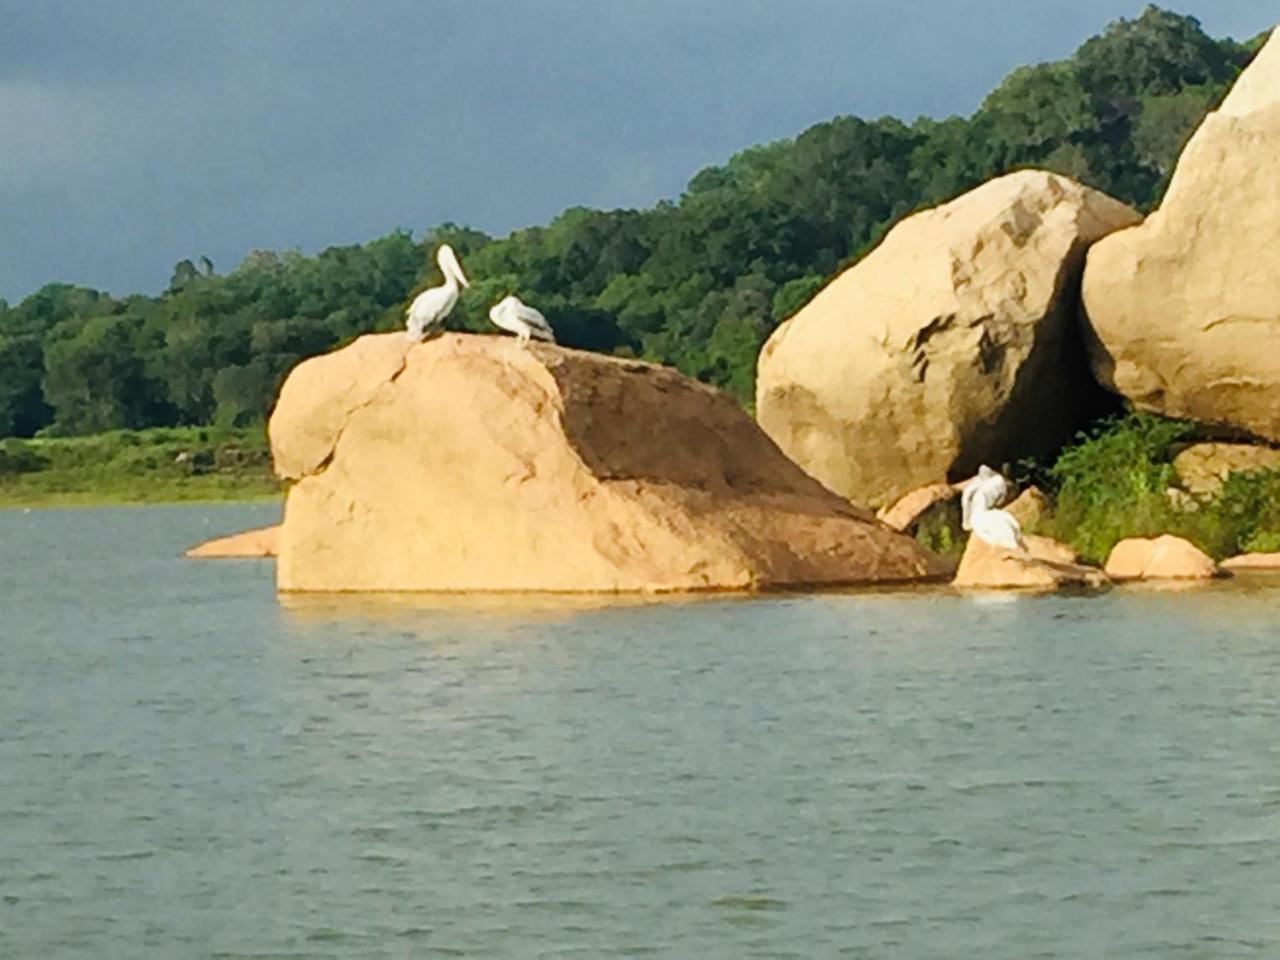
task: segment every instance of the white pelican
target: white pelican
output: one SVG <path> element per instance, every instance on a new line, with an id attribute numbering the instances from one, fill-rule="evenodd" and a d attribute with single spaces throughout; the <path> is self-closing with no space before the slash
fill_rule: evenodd
<path id="1" fill-rule="evenodd" d="M 1026 552 L 1026 545 L 1019 523 L 1009 512 L 995 508 L 1006 498 L 1008 491 L 1007 483 L 1003 475 L 982 464 L 977 475 L 966 486 L 962 494 L 962 526 L 986 543 L 1015 552 Z"/>
<path id="2" fill-rule="evenodd" d="M 509 295 L 492 307 L 489 313 L 490 320 L 499 328 L 515 333 L 518 341 L 522 346 L 527 344 L 531 338 L 556 343 L 552 329 L 541 312 L 529 306 L 513 295 Z"/>
<path id="3" fill-rule="evenodd" d="M 986 509 L 991 510 L 999 506 L 1006 498 L 1008 494 L 1007 482 L 1003 476 L 986 465 L 981 465 L 977 474 L 965 487 L 962 493 L 962 529 L 972 530 L 972 517 L 977 501 L 981 500 Z"/>
<path id="4" fill-rule="evenodd" d="M 973 535 L 991 545 L 1015 552 L 1026 552 L 1027 546 L 1018 521 L 1007 511 L 987 508 L 985 500 L 981 497 L 975 497 L 970 518 L 970 522 Z"/>
<path id="5" fill-rule="evenodd" d="M 426 290 L 414 299 L 406 312 L 407 335 L 410 340 L 419 341 L 423 339 L 429 328 L 442 323 L 455 305 L 459 295 L 459 286 L 470 287 L 469 282 L 464 274 L 454 251 L 448 244 L 442 244 L 438 250 L 436 258 L 445 280 L 443 285 Z"/>

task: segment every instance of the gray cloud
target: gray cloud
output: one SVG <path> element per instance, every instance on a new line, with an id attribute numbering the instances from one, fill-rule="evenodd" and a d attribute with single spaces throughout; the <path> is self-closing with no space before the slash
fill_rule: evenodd
<path id="1" fill-rule="evenodd" d="M 651 0 L 374 0 L 360 4 L 327 0 L 221 0 L 215 2 L 0 0 L 0 294 L 15 300 L 50 279 L 79 282 L 120 292 L 157 290 L 178 258 L 207 254 L 226 269 L 254 248 L 303 248 L 367 240 L 397 226 L 418 230 L 447 219 L 499 232 L 548 219 L 567 206 L 645 206 L 678 193 L 693 172 L 752 144 L 787 136 L 837 114 L 918 116 L 968 112 L 1016 64 L 1063 57 L 1108 21 L 1140 12 L 1143 0 Z M 1212 33 L 1250 36 L 1280 17 L 1280 2 L 1214 0 L 1200 16 Z"/>

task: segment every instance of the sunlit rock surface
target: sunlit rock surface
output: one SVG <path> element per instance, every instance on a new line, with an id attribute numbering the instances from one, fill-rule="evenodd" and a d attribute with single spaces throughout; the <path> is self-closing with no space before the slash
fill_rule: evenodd
<path id="1" fill-rule="evenodd" d="M 1122 203 L 1061 176 L 1041 171 L 1025 171 L 998 178 L 943 206 L 910 216 L 892 229 L 877 249 L 838 277 L 772 335 L 762 351 L 758 368 L 757 415 L 762 428 L 804 469 L 833 490 L 864 506 L 881 507 L 918 487 L 971 475 L 981 463 L 999 464 L 1054 451 L 1108 401 L 1091 376 L 1078 322 L 1079 279 L 1087 246 L 1112 231 L 1139 222 L 1139 215 Z"/>
<path id="2" fill-rule="evenodd" d="M 285 383 L 269 427 L 276 471 L 292 484 L 288 494 L 277 572 L 279 588 L 290 591 L 639 591 L 746 590 L 793 585 L 900 582 L 939 576 L 943 565 L 916 543 L 830 492 L 790 462 L 729 397 L 664 367 L 540 344 L 523 349 L 509 339 L 452 334 L 412 346 L 402 334 L 365 336 L 346 348 L 299 365 Z"/>
<path id="3" fill-rule="evenodd" d="M 1140 226 L 1114 234 L 1089 251 L 1082 295 L 1092 340 L 1093 366 L 1099 380 L 1143 409 L 1218 425 L 1272 441 L 1280 440 L 1280 271 L 1276 266 L 1280 242 L 1280 37 L 1273 35 L 1218 110 L 1208 116 L 1186 147 L 1161 206 Z"/>

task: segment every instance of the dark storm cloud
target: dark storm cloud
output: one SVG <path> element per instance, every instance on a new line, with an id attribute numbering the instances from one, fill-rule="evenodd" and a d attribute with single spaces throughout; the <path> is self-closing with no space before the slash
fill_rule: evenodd
<path id="1" fill-rule="evenodd" d="M 122 292 L 160 288 L 177 258 L 207 254 L 226 269 L 253 248 L 319 247 L 368 239 L 397 226 L 418 230 L 447 219 L 497 232 L 548 219 L 567 206 L 642 206 L 678 193 L 692 173 L 748 145 L 789 135 L 837 114 L 918 116 L 968 112 L 1016 64 L 1062 57 L 1110 20 L 1139 13 L 1143 0 L 616 0 L 456 0 L 140 2 L 0 0 L 0 294 L 14 300 L 48 280 L 70 280 Z M 1251 36 L 1280 16 L 1274 0 L 1205 0 L 1196 11 L 1215 35 Z"/>

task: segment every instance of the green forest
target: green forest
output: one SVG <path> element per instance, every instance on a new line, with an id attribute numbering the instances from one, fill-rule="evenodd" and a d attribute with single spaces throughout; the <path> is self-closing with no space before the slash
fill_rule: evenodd
<path id="1" fill-rule="evenodd" d="M 63 437 L 149 427 L 251 428 L 266 419 L 283 376 L 302 358 L 329 350 L 363 333 L 399 328 L 407 301 L 439 280 L 431 253 L 441 240 L 453 244 L 473 282 L 448 322 L 451 329 L 486 330 L 488 305 L 512 291 L 545 312 L 563 344 L 671 364 L 750 403 L 757 352 L 774 327 L 806 302 L 836 270 L 863 255 L 903 214 L 944 201 L 996 175 L 1032 165 L 1063 173 L 1145 210 L 1157 204 L 1182 144 L 1247 63 L 1258 44 L 1210 38 L 1195 19 L 1150 7 L 1136 19 L 1113 23 L 1066 60 L 1015 69 L 970 117 L 918 120 L 834 118 L 790 139 L 752 148 L 694 175 L 680 199 L 641 210 L 568 209 L 552 222 L 497 238 L 452 223 L 435 227 L 417 239 L 402 229 L 360 245 L 328 248 L 316 256 L 257 250 L 224 274 L 205 258 L 177 262 L 167 289 L 158 295 L 119 295 L 53 282 L 14 306 L 0 301 L 0 437 Z"/>

